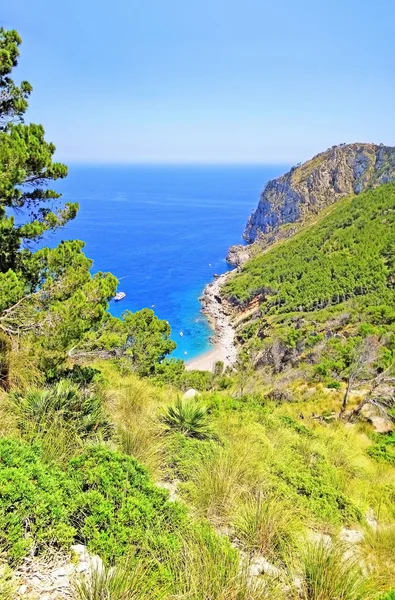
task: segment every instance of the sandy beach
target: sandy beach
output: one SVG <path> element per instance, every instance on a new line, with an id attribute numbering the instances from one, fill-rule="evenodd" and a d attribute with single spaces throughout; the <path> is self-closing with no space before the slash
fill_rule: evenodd
<path id="1" fill-rule="evenodd" d="M 207 317 L 214 331 L 214 348 L 200 356 L 187 362 L 185 367 L 189 370 L 195 369 L 212 371 L 214 366 L 217 361 L 222 361 L 226 367 L 235 363 L 237 355 L 234 340 L 234 331 L 231 325 L 229 317 L 225 311 L 220 299 L 219 294 L 220 289 L 228 277 L 228 273 L 225 273 L 209 284 L 205 288 L 202 302 L 203 306 L 202 311 Z"/>

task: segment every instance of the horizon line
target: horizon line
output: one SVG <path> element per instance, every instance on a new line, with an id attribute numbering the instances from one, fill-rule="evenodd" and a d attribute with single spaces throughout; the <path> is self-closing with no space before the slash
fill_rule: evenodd
<path id="1" fill-rule="evenodd" d="M 293 163 L 289 161 L 279 162 L 268 162 L 254 161 L 248 162 L 244 161 L 240 162 L 234 161 L 190 161 L 186 162 L 166 161 L 118 161 L 110 160 L 106 161 L 100 160 L 92 160 L 88 159 L 84 160 L 78 160 L 56 157 L 54 161 L 75 165 L 84 165 L 101 166 L 105 165 L 122 166 L 175 166 L 179 167 L 184 166 L 186 167 L 191 166 L 247 166 L 265 166 L 282 167 L 291 165 Z"/>

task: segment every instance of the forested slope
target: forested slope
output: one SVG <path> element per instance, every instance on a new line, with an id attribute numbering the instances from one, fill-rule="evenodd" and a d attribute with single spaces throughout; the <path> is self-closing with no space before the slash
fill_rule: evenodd
<path id="1" fill-rule="evenodd" d="M 289 240 L 250 261 L 242 267 L 241 273 L 230 279 L 223 291 L 234 304 L 243 306 L 256 296 L 260 296 L 262 312 L 270 314 L 312 310 L 316 308 L 337 304 L 351 297 L 371 294 L 378 300 L 392 302 L 395 283 L 395 184 L 388 184 L 379 188 L 342 201 L 320 222 Z"/>

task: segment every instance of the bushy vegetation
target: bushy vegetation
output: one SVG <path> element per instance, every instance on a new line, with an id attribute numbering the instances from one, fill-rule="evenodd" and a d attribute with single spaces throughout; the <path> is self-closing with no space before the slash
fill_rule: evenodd
<path id="1" fill-rule="evenodd" d="M 375 443 L 368 450 L 369 455 L 377 460 L 383 460 L 395 466 L 395 433 L 393 432 L 389 434 L 378 434 L 374 437 Z"/>
<path id="2" fill-rule="evenodd" d="M 69 462 L 66 469 L 61 470 L 54 465 L 47 465 L 41 461 L 39 448 L 33 448 L 12 440 L 0 439 L 1 516 L 0 520 L 1 546 L 13 562 L 25 557 L 33 546 L 35 552 L 39 552 L 50 546 L 57 548 L 68 547 L 73 542 L 85 543 L 93 552 L 98 554 L 110 564 L 127 553 L 146 554 L 153 550 L 171 548 L 177 544 L 177 530 L 183 527 L 184 511 L 180 505 L 168 502 L 166 492 L 154 486 L 150 481 L 144 468 L 133 459 L 100 446 L 93 446 Z"/>

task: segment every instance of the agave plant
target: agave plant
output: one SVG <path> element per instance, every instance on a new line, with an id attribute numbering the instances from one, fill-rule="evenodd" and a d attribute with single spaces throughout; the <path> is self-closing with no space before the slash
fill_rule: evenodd
<path id="1" fill-rule="evenodd" d="M 82 440 L 96 435 L 108 440 L 112 432 L 112 427 L 104 411 L 101 398 L 97 395 L 89 391 L 83 390 L 70 381 L 62 380 L 55 385 L 45 389 L 32 389 L 21 395 L 14 395 L 11 400 L 18 419 L 18 425 L 22 432 L 33 427 L 40 432 L 56 423 L 69 425 Z"/>
<path id="2" fill-rule="evenodd" d="M 210 425 L 208 412 L 206 407 L 202 406 L 194 399 L 189 399 L 177 398 L 174 404 L 168 407 L 161 417 L 161 421 L 165 428 L 169 432 L 179 432 L 185 436 L 200 439 L 212 439 L 216 437 Z"/>

